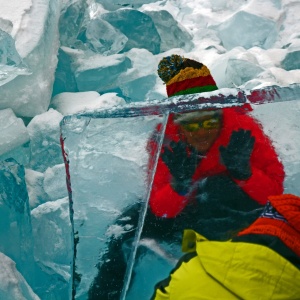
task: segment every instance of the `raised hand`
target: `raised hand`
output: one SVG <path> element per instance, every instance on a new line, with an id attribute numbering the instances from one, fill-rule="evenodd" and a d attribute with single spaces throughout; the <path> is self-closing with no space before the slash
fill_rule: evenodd
<path id="1" fill-rule="evenodd" d="M 174 190 L 180 194 L 186 194 L 191 184 L 192 178 L 199 161 L 196 149 L 192 148 L 188 148 L 187 144 L 181 141 L 177 142 L 172 141 L 169 147 L 163 147 L 164 150 L 161 156 L 162 159 L 169 169 L 171 174 L 173 178 L 171 184 Z"/>
<path id="2" fill-rule="evenodd" d="M 250 130 L 239 129 L 238 131 L 233 131 L 229 142 L 227 146 L 222 146 L 219 148 L 222 162 L 226 167 L 232 177 L 239 180 L 244 180 L 248 179 L 251 175 L 250 157 L 253 151 L 255 139 L 251 134 Z"/>

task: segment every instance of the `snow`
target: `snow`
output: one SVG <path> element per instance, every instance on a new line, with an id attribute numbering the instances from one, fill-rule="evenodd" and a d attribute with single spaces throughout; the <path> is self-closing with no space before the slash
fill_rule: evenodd
<path id="1" fill-rule="evenodd" d="M 275 0 L 271 1 L 259 0 L 255 0 L 250 2 L 243 7 L 243 10 L 248 12 L 271 20 L 276 21 L 278 20 L 281 14 L 281 6 L 280 1 Z M 258 11 L 258 7 L 260 8 Z"/>
<path id="2" fill-rule="evenodd" d="M 100 67 L 104 69 L 108 67 L 116 66 L 117 65 L 124 59 L 124 55 L 116 54 L 117 55 L 112 55 L 109 60 L 105 56 L 99 55 L 95 55 L 91 57 L 93 59 L 88 59 L 85 57 L 79 57 L 77 60 L 78 67 L 77 71 L 84 71 Z"/>
<path id="3" fill-rule="evenodd" d="M 16 117 L 12 109 L 9 108 L 4 110 L 0 110 L 0 126 L 1 130 L 0 135 L 0 156 L 28 142 L 29 140 L 29 135 L 27 130 L 22 119 Z"/>
<path id="4" fill-rule="evenodd" d="M 59 112 L 64 115 L 69 115 L 78 113 L 82 113 L 85 111 L 89 111 L 98 109 L 103 108 L 109 108 L 121 105 L 126 103 L 123 98 L 117 96 L 116 93 L 109 93 L 101 95 L 99 93 L 92 91 L 88 92 L 68 93 L 67 92 L 63 93 L 57 95 L 53 98 L 52 103 L 53 108 Z"/>
<path id="5" fill-rule="evenodd" d="M 19 30 L 21 26 L 22 19 L 26 13 L 32 6 L 32 0 L 26 0 L 22 1 L 14 0 L 8 1 L 2 0 L 1 3 L 1 12 L 0 10 L 1 26 L 2 30 L 6 29 L 2 27 L 3 21 L 4 20 L 6 20 L 6 24 L 8 24 L 9 23 L 11 27 L 9 33 L 14 37 Z"/>
<path id="6" fill-rule="evenodd" d="M 17 0 L 9 1 L 1 0 L 0 6 L 1 4 L 0 18 L 9 21 L 13 26 L 11 32 L 8 32 L 16 39 L 16 47 L 18 51 L 22 57 L 26 57 L 36 46 L 39 42 L 42 37 L 44 32 L 45 20 L 47 18 L 49 6 L 48 5 L 48 0 L 26 0 L 21 2 Z"/>
<path id="7" fill-rule="evenodd" d="M 31 160 L 30 158 L 29 166 L 33 169 L 37 171 L 45 171 L 49 167 L 63 162 L 61 155 L 61 151 L 59 139 L 59 125 L 64 115 L 53 109 L 49 109 L 48 111 L 42 114 L 35 116 L 30 122 L 27 127 L 30 138 Z"/>
<path id="8" fill-rule="evenodd" d="M 0 87 L 1 100 L 0 103 L 0 109 L 12 108 L 17 116 L 31 117 L 44 112 L 48 109 L 51 96 L 55 70 L 57 62 L 56 54 L 58 49 L 59 41 L 58 30 L 57 26 L 60 12 L 60 4 L 59 0 L 42 0 L 22 1 L 20 6 L 18 1 L 9 1 L 1 0 L 0 3 L 1 10 L 0 15 L 0 28 L 4 29 L 8 28 L 15 41 L 16 50 L 22 59 L 27 68 L 27 72 L 20 72 L 19 68 L 15 69 L 16 76 L 10 76 L 10 80 Z"/>
<path id="9" fill-rule="evenodd" d="M 60 180 L 65 177 L 65 165 L 63 164 L 59 164 L 47 169 L 44 174 L 43 186 L 46 193 L 50 200 L 54 200 L 61 199 L 67 197 L 67 191 L 65 181 Z"/>
<path id="10" fill-rule="evenodd" d="M 25 172 L 25 178 L 28 192 L 30 209 L 33 209 L 45 202 L 49 201 L 49 197 L 48 196 L 45 192 L 43 186 L 44 177 L 44 173 L 39 172 L 31 169 L 26 169 Z"/>
<path id="11" fill-rule="evenodd" d="M 0 252 L 0 298 L 7 300 L 38 300 L 40 299 L 32 290 L 24 278 L 19 272 L 16 267 L 16 265 L 13 260 L 12 260 L 7 256 Z"/>

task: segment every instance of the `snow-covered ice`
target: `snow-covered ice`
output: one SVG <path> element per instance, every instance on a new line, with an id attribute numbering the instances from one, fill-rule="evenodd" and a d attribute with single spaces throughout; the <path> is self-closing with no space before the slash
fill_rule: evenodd
<path id="1" fill-rule="evenodd" d="M 18 270 L 17 270 L 15 262 L 7 256 L 0 252 L 0 298 L 8 300 L 41 300 L 33 291 L 27 282 Z"/>
<path id="2" fill-rule="evenodd" d="M 35 278 L 33 260 L 33 239 L 28 196 L 25 180 L 25 172 L 24 167 L 17 163 L 14 159 L 10 158 L 0 162 L 0 229 L 0 251 L 11 258 L 17 263 L 18 269 L 29 284 L 33 284 Z"/>
<path id="3" fill-rule="evenodd" d="M 29 142 L 29 136 L 28 131 L 22 119 L 16 117 L 16 116 L 11 108 L 0 110 L 0 126 L 1 130 L 0 135 L 0 157 L 3 159 L 6 155 L 10 155 L 7 153 L 15 152 L 18 150 L 24 154 L 24 145 Z"/>
<path id="4" fill-rule="evenodd" d="M 73 254 L 72 250 L 72 232 L 69 214 L 69 199 L 66 197 L 61 199 L 44 203 L 33 209 L 31 214 L 34 240 L 34 255 L 37 266 L 36 269 L 36 279 L 35 288 L 42 299 L 48 299 L 49 296 L 55 299 L 68 299 L 71 293 L 72 267 Z"/>
<path id="5" fill-rule="evenodd" d="M 4 262 L 15 286 L 9 289 L 0 284 L 0 298 L 7 299 L 47 299 L 66 299 L 71 296 L 70 270 L 66 266 L 72 252 L 72 243 L 62 238 L 71 232 L 68 211 L 66 180 L 60 144 L 60 124 L 64 116 L 85 112 L 92 116 L 108 108 L 112 112 L 134 102 L 141 107 L 149 103 L 158 103 L 166 97 L 165 86 L 157 75 L 157 65 L 161 58 L 175 53 L 202 62 L 208 66 L 219 88 L 235 88 L 247 91 L 274 86 L 287 86 L 274 96 L 277 100 L 297 100 L 300 80 L 300 28 L 299 17 L 300 1 L 278 0 L 115 0 L 0 0 L 0 146 L 1 170 L 6 170 L 10 166 L 9 176 L 1 176 L 1 194 L 11 188 L 8 199 L 22 199 L 28 208 L 25 219 L 16 219 L 7 203 L 0 206 L 1 223 L 0 242 Z M 101 126 L 88 117 L 68 117 L 63 124 L 69 133 L 65 142 L 72 146 L 70 166 L 72 180 L 75 220 L 89 225 L 98 241 L 102 241 L 101 233 L 97 232 L 97 212 L 109 210 L 105 218 L 113 218 L 122 209 L 112 199 L 123 198 L 122 206 L 143 193 L 143 182 L 137 180 L 137 174 L 144 171 L 147 154 L 142 146 L 146 137 L 139 140 L 143 126 L 128 118 L 126 125 L 107 119 L 101 120 Z M 297 101 L 256 106 L 253 113 L 259 118 L 276 145 L 287 171 L 286 191 L 298 193 L 300 150 L 297 117 L 299 106 Z M 35 252 L 37 259 L 33 264 L 40 280 L 35 283 L 19 265 L 24 253 L 12 251 L 14 243 L 18 243 L 18 249 L 33 243 L 31 233 L 22 243 L 23 238 L 15 238 L 20 230 L 21 221 L 28 222 L 21 229 L 31 231 L 31 222 L 37 245 L 46 250 L 44 254 Z M 82 274 L 81 295 L 88 289 L 90 264 L 78 263 Z M 95 196 L 85 209 L 81 210 L 76 202 L 83 194 L 93 192 Z M 94 245 L 87 229 L 85 233 L 85 243 L 79 244 L 79 256 Z M 53 276 L 53 286 L 63 293 L 63 298 L 46 284 L 49 277 Z M 98 185 L 103 188 L 106 201 L 100 203 L 98 189 L 93 189 Z M 65 261 L 61 261 L 55 250 L 56 243 L 65 257 Z M 140 186 L 134 194 L 125 192 L 126 187 Z M 12 165 L 23 174 L 18 177 L 12 175 Z M 112 196 L 111 191 L 118 191 L 117 182 L 125 189 Z M 129 152 L 130 146 L 139 150 L 137 155 Z M 98 254 L 98 248 L 92 250 L 96 262 Z M 112 170 L 117 166 L 121 168 L 119 175 Z M 99 175 L 102 165 L 106 166 L 105 171 Z M 17 263 L 16 270 L 9 258 Z M 82 177 L 82 182 L 76 181 L 77 176 Z M 42 244 L 41 234 L 47 242 Z M 76 194 L 78 186 L 83 190 Z M 262 92 L 257 92 L 261 101 Z M 43 225 L 50 231 L 42 230 Z M 20 178 L 20 186 L 15 178 Z"/>
<path id="6" fill-rule="evenodd" d="M 82 113 L 87 110 L 89 111 L 98 109 L 109 108 L 116 106 L 119 106 L 126 103 L 124 99 L 116 95 L 116 93 L 106 93 L 102 95 L 93 91 L 88 92 L 67 93 L 61 93 L 55 96 L 52 101 L 52 107 L 59 112 L 64 115 L 69 115 L 78 113 Z"/>
<path id="7" fill-rule="evenodd" d="M 18 74 L 18 70 L 16 70 L 17 76 L 15 77 L 11 76 L 11 80 L 0 87 L 1 100 L 0 103 L 0 109 L 12 108 L 17 115 L 28 117 L 32 117 L 47 111 L 50 102 L 54 78 L 54 74 L 57 62 L 57 53 L 59 42 L 58 30 L 57 26 L 60 13 L 60 1 L 56 0 L 23 0 L 21 6 L 18 0 L 9 1 L 1 0 L 0 24 L 0 28 L 9 28 L 9 33 L 15 41 L 16 50 L 22 59 L 28 70 L 27 74 Z"/>
<path id="8" fill-rule="evenodd" d="M 25 169 L 25 177 L 26 183 L 29 199 L 29 204 L 31 209 L 35 208 L 41 204 L 50 200 L 44 189 L 43 183 L 44 179 L 44 173 L 39 172 L 31 169 Z"/>
<path id="9" fill-rule="evenodd" d="M 30 122 L 27 127 L 30 138 L 31 159 L 29 164 L 31 168 L 37 171 L 45 171 L 49 167 L 54 165 L 63 163 L 60 144 L 59 139 L 59 125 L 64 115 L 53 109 L 49 109 L 48 111 L 42 114 L 35 116 Z"/>

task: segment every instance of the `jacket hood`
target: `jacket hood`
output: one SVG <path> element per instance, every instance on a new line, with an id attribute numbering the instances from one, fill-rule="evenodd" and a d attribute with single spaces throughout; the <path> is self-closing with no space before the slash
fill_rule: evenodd
<path id="1" fill-rule="evenodd" d="M 207 283 L 209 288 L 210 283 L 213 290 L 216 283 L 224 288 L 224 291 L 232 293 L 232 299 L 300 299 L 300 270 L 284 258 L 274 251 L 264 246 L 249 243 L 239 242 L 237 243 L 229 241 L 225 242 L 209 241 L 202 236 L 191 230 L 184 231 L 184 237 L 182 246 L 182 250 L 186 252 L 192 252 L 196 250 L 198 259 L 201 266 L 210 279 Z"/>
<path id="2" fill-rule="evenodd" d="M 241 299 L 299 299 L 300 295 L 300 271 L 288 261 L 272 250 L 266 247 L 259 245 L 247 243 L 217 242 L 202 242 L 197 245 L 198 257 L 203 268 L 210 276 Z"/>

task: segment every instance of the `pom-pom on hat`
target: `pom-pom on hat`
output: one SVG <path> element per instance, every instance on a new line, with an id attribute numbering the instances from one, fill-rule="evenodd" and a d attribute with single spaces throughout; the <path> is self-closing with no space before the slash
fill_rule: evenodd
<path id="1" fill-rule="evenodd" d="M 159 62 L 157 71 L 159 76 L 164 82 L 166 86 L 168 97 L 180 95 L 184 95 L 205 92 L 213 91 L 218 89 L 216 84 L 207 67 L 201 63 L 194 60 L 188 59 L 178 55 L 174 55 L 169 56 L 165 57 Z"/>

